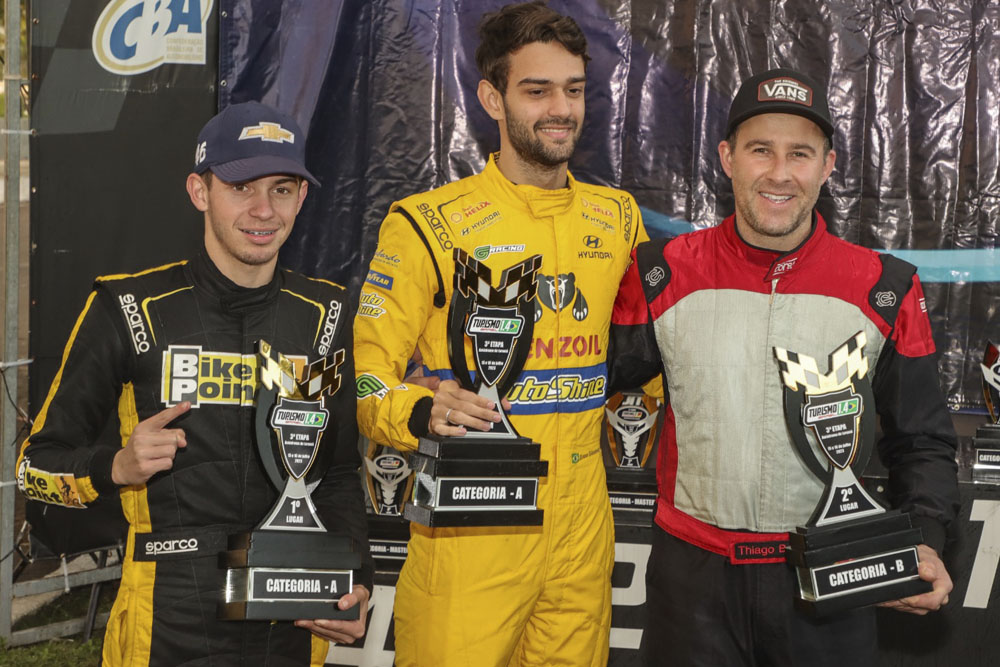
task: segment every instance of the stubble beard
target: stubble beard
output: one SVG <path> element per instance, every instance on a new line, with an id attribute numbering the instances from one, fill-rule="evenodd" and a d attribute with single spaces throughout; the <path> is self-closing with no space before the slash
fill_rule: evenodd
<path id="1" fill-rule="evenodd" d="M 571 118 L 553 118 L 537 122 L 532 129 L 536 132 L 548 125 L 563 125 L 572 127 L 570 139 L 562 145 L 548 146 L 523 123 L 511 115 L 510 110 L 505 105 L 507 124 L 507 134 L 510 141 L 511 147 L 521 160 L 531 165 L 548 169 L 556 168 L 568 162 L 574 152 L 580 133 L 580 129 L 576 121 Z"/>

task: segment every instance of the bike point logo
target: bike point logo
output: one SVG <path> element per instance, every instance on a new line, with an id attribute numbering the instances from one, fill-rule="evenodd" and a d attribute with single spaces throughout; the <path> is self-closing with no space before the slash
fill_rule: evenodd
<path id="1" fill-rule="evenodd" d="M 92 38 L 92 48 L 96 59 L 102 68 L 115 74 L 126 75 L 140 74 L 165 64 L 193 64 L 204 65 L 206 61 L 206 25 L 215 0 L 113 0 L 106 5 L 95 26 Z"/>
<path id="2" fill-rule="evenodd" d="M 202 350 L 200 346 L 181 346 L 173 345 L 163 352 L 161 393 L 163 403 L 169 407 L 189 400 L 194 408 L 204 404 L 216 404 L 250 406 L 255 405 L 255 396 L 259 382 L 257 355 Z M 286 355 L 293 365 L 297 377 L 301 377 L 307 360 L 304 356 Z"/>

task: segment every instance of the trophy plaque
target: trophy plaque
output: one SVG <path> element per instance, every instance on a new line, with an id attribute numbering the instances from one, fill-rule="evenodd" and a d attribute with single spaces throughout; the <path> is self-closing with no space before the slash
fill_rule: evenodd
<path id="1" fill-rule="evenodd" d="M 605 465 L 610 501 L 617 520 L 632 517 L 641 521 L 645 526 L 655 508 L 657 489 L 655 474 L 657 436 L 660 430 L 663 411 L 656 398 L 644 394 L 640 389 L 616 394 L 609 398 L 605 407 L 605 428 L 602 437 L 602 448 Z"/>
<path id="2" fill-rule="evenodd" d="M 972 478 L 975 483 L 983 483 L 1000 484 L 1000 352 L 997 345 L 988 341 L 981 368 L 984 397 L 989 417 L 988 423 L 978 427 L 973 440 L 974 461 L 972 472 Z"/>
<path id="3" fill-rule="evenodd" d="M 780 348 L 774 348 L 783 381 L 786 423 L 800 459 L 826 485 L 821 501 L 805 526 L 790 533 L 789 561 L 796 567 L 800 592 L 795 606 L 811 616 L 820 616 L 931 591 L 931 584 L 919 579 L 917 547 L 922 541 L 921 529 L 912 527 L 909 514 L 885 508 L 863 488 L 856 475 L 865 469 L 874 444 L 875 404 L 868 375 L 869 367 L 864 352 L 866 334 L 859 332 L 829 355 L 829 373 L 822 374 L 813 358 Z M 807 430 L 818 446 L 811 445 Z"/>
<path id="4" fill-rule="evenodd" d="M 359 619 L 358 605 L 343 611 L 336 606 L 339 599 L 353 589 L 353 571 L 362 565 L 353 538 L 328 534 L 309 495 L 323 476 L 308 484 L 307 475 L 318 461 L 328 460 L 326 450 L 320 446 L 323 433 L 329 427 L 330 415 L 324 406 L 324 396 L 336 394 L 342 381 L 338 369 L 346 357 L 343 348 L 307 367 L 305 382 L 298 382 L 291 360 L 273 350 L 267 342 L 259 341 L 258 350 L 261 383 L 257 395 L 255 416 L 257 449 L 268 477 L 281 492 L 275 506 L 253 530 L 228 537 L 228 550 L 219 554 L 219 564 L 226 574 L 224 597 L 218 604 L 218 616 L 225 620 Z"/>
<path id="5" fill-rule="evenodd" d="M 502 410 L 501 399 L 516 381 L 527 359 L 533 332 L 537 275 L 542 259 L 538 254 L 503 270 L 499 286 L 493 287 L 491 269 L 457 247 L 453 254 L 455 262 L 454 289 L 448 317 L 447 344 L 454 377 L 461 386 L 493 401 L 502 417 L 489 432 L 470 431 L 465 436 L 445 437 L 433 434 L 420 439 L 417 452 L 410 455 L 410 465 L 416 474 L 412 501 L 405 504 L 404 517 L 427 526 L 472 526 L 541 525 L 544 511 L 537 508 L 539 477 L 547 476 L 548 462 L 540 460 L 540 445 L 518 435 Z M 471 342 L 476 374 L 474 379 L 469 371 L 465 351 L 467 338 Z"/>

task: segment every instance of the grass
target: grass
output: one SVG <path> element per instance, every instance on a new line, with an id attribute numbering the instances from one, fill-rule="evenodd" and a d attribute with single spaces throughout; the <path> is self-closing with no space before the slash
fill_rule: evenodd
<path id="1" fill-rule="evenodd" d="M 0 653 L 0 667 L 86 667 L 100 665 L 103 640 L 103 628 L 96 628 L 90 641 L 84 642 L 81 636 L 51 640 L 43 643 L 11 648 L 4 646 Z M 81 617 L 86 614 L 91 590 L 89 585 L 72 589 L 69 594 L 62 596 L 19 620 L 13 627 L 15 631 Z M 102 589 L 98 607 L 100 613 L 109 611 L 116 591 L 116 585 L 105 585 Z"/>

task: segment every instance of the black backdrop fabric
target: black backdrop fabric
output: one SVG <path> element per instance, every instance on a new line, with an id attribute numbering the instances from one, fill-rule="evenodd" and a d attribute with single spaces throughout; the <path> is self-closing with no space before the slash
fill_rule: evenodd
<path id="1" fill-rule="evenodd" d="M 551 0 L 550 7 L 573 16 L 587 34 L 592 62 L 588 68 L 587 121 L 570 169 L 583 180 L 622 187 L 636 195 L 652 236 L 672 235 L 714 224 L 733 209 L 732 193 L 716 157 L 729 104 L 740 81 L 767 67 L 791 65 L 827 86 L 836 128 L 837 168 L 821 195 L 819 207 L 837 235 L 870 248 L 889 250 L 919 266 L 938 346 L 944 389 L 952 410 L 983 409 L 980 363 L 987 338 L 999 338 L 1000 254 L 996 253 L 1000 199 L 998 132 L 1000 100 L 1000 6 L 984 0 L 572 0 Z M 220 104 L 260 98 L 295 113 L 309 133 L 309 166 L 324 185 L 311 194 L 281 258 L 290 266 L 356 287 L 377 242 L 377 227 L 392 201 L 476 172 L 499 143 L 496 128 L 476 101 L 475 28 L 481 14 L 505 4 L 500 0 L 340 0 L 320 4 L 303 0 L 220 0 L 224 16 L 220 22 Z"/>
<path id="2" fill-rule="evenodd" d="M 309 167 L 324 184 L 312 191 L 281 260 L 294 268 L 357 287 L 376 244 L 378 225 L 393 200 L 474 173 L 498 144 L 497 131 L 476 100 L 475 27 L 483 12 L 499 8 L 503 0 L 283 0 L 191 0 L 156 3 L 140 0 L 49 0 L 31 3 L 32 128 L 32 269 L 31 292 L 32 407 L 37 411 L 79 307 L 94 275 L 139 269 L 188 255 L 200 235 L 199 219 L 182 190 L 198 129 L 217 107 L 257 98 L 293 112 L 309 132 Z M 998 339 L 1000 260 L 996 251 L 1000 205 L 1000 5 L 984 0 L 573 0 L 552 0 L 551 7 L 574 16 L 587 34 L 593 59 L 588 69 L 587 122 L 571 168 L 583 180 L 623 187 L 635 193 L 652 236 L 671 235 L 714 224 L 733 207 L 729 183 L 719 168 L 717 150 L 731 96 L 742 79 L 768 66 L 795 66 L 827 86 L 836 125 L 837 167 L 818 204 L 836 234 L 866 246 L 891 251 L 917 264 L 924 279 L 948 402 L 953 410 L 983 409 L 979 363 L 987 338 Z M 165 61 L 108 72 L 96 34 L 118 36 L 123 59 L 134 45 L 180 36 Z M 189 57 L 193 38 L 203 39 L 204 63 Z"/>

